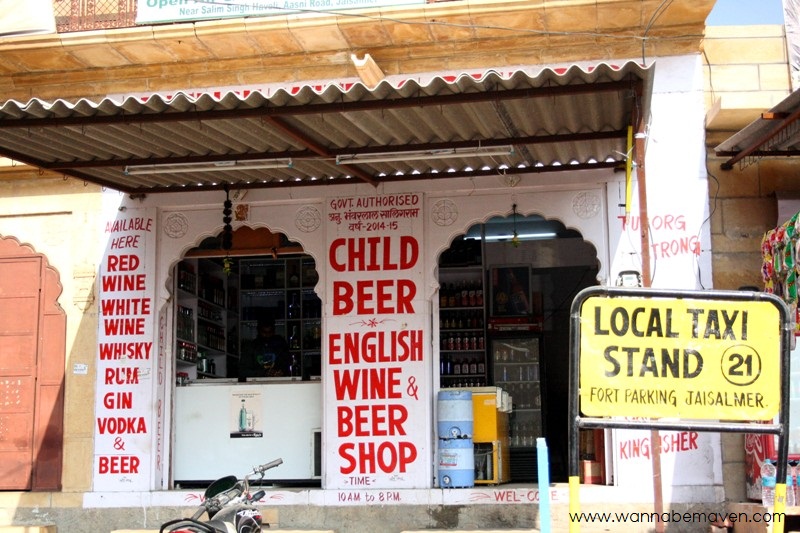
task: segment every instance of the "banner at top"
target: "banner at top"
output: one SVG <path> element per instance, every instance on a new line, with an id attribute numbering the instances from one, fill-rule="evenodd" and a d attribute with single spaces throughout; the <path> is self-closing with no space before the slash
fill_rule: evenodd
<path id="1" fill-rule="evenodd" d="M 136 24 L 147 24 L 171 22 L 184 22 L 210 19 L 297 14 L 307 12 L 336 14 L 339 10 L 369 8 L 411 4 L 424 4 L 425 0 L 276 0 L 258 1 L 236 0 L 138 0 Z"/>

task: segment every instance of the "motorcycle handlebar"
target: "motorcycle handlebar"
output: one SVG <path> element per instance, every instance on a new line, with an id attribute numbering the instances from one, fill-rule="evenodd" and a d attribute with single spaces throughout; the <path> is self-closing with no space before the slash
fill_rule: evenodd
<path id="1" fill-rule="evenodd" d="M 242 488 L 237 484 L 234 488 L 224 491 L 213 498 L 214 503 L 218 508 L 222 508 L 228 503 L 242 494 Z"/>
<path id="2" fill-rule="evenodd" d="M 258 466 L 253 469 L 253 474 L 264 474 L 268 470 L 276 467 L 282 464 L 283 460 L 280 458 L 272 461 L 268 463 Z"/>

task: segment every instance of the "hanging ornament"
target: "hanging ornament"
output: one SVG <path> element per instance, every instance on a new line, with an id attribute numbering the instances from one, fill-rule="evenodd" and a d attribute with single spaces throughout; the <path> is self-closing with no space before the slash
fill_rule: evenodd
<path id="1" fill-rule="evenodd" d="M 520 241 L 518 234 L 517 227 L 517 205 L 513 203 L 512 207 L 513 215 L 513 235 L 511 241 L 512 246 L 519 247 Z"/>
<path id="2" fill-rule="evenodd" d="M 224 222 L 222 237 L 222 250 L 229 251 L 232 247 L 232 228 L 231 224 L 232 218 L 232 203 L 229 197 L 229 188 L 226 183 L 224 190 L 226 194 L 226 198 L 223 205 L 223 224 Z M 223 261 L 223 270 L 227 276 L 231 274 L 233 261 L 227 252 Z"/>

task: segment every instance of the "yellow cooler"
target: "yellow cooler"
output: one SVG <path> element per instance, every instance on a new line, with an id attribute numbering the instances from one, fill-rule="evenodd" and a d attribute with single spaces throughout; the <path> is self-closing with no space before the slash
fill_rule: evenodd
<path id="1" fill-rule="evenodd" d="M 498 387 L 476 387 L 468 389 L 472 391 L 474 433 L 473 437 L 475 460 L 475 484 L 498 484 L 510 481 L 509 415 L 511 411 L 511 400 L 506 392 Z"/>

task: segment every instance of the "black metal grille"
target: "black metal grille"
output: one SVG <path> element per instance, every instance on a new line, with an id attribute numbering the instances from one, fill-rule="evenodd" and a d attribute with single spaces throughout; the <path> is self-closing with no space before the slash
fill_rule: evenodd
<path id="1" fill-rule="evenodd" d="M 57 29 L 59 33 L 130 27 L 135 26 L 136 6 L 136 0 L 54 0 L 53 3 Z"/>

